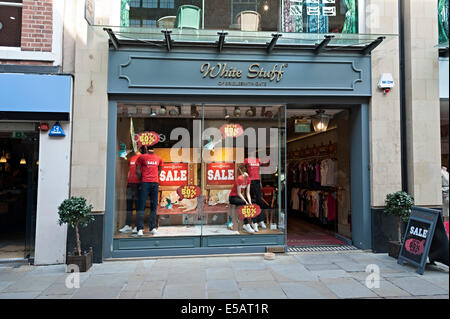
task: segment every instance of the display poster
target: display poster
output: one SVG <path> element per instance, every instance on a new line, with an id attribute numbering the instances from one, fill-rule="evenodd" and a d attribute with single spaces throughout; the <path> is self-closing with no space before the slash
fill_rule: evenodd
<path id="1" fill-rule="evenodd" d="M 181 186 L 177 189 L 177 193 L 180 201 L 184 199 L 193 199 L 199 197 L 201 194 L 201 190 L 199 186 L 193 185 L 183 185 L 185 186 Z"/>
<path id="2" fill-rule="evenodd" d="M 240 206 L 238 210 L 239 215 L 242 221 L 245 218 L 254 218 L 260 214 L 261 213 L 261 209 L 259 205 L 255 204 L 251 204 L 253 205 L 248 205 Z"/>
<path id="3" fill-rule="evenodd" d="M 221 126 L 220 130 L 222 134 L 223 138 L 234 138 L 239 136 L 243 134 L 244 130 L 242 126 L 240 124 L 236 124 L 228 123 Z"/>
<path id="4" fill-rule="evenodd" d="M 160 181 L 160 186 L 182 186 L 188 184 L 188 163 L 163 163 L 161 169 L 159 181 Z"/>
<path id="5" fill-rule="evenodd" d="M 138 147 L 145 146 L 152 146 L 158 143 L 160 139 L 159 134 L 155 133 L 157 132 L 149 131 L 151 132 L 143 132 L 135 135 L 134 139 L 135 141 L 138 145 Z"/>
<path id="6" fill-rule="evenodd" d="M 206 178 L 206 182 L 207 186 L 213 186 L 222 185 L 220 186 L 228 185 L 233 186 L 235 178 L 235 163 L 207 163 Z"/>

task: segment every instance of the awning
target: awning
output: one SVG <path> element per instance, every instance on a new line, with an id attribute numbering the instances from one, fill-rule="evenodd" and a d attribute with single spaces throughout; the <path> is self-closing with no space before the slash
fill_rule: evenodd
<path id="1" fill-rule="evenodd" d="M 307 33 L 255 32 L 230 30 L 226 31 L 214 30 L 173 29 L 149 28 L 117 27 L 101 27 L 109 36 L 112 47 L 117 50 L 124 46 L 147 47 L 158 47 L 170 51 L 179 48 L 194 47 L 215 48 L 220 52 L 228 48 L 249 49 L 260 49 L 270 53 L 276 50 L 300 50 L 307 51 L 317 54 L 336 51 L 347 51 L 356 52 L 365 55 L 369 54 L 380 44 L 391 38 L 396 38 L 397 35 L 353 34 L 333 33 L 329 34 Z"/>
<path id="2" fill-rule="evenodd" d="M 10 73 L 0 73 L 0 120 L 63 120 L 68 121 L 70 117 L 72 86 L 72 78 L 68 75 L 50 75 L 32 74 Z"/>

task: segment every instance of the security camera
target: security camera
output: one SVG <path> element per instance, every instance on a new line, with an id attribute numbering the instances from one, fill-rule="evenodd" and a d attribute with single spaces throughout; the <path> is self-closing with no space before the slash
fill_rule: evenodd
<path id="1" fill-rule="evenodd" d="M 384 93 L 388 93 L 395 85 L 392 74 L 388 73 L 383 73 L 380 78 L 379 82 L 378 83 L 378 88 L 383 89 L 384 91 Z"/>

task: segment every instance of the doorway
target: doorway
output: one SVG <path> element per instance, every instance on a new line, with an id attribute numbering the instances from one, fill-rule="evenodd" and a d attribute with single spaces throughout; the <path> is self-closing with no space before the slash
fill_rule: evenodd
<path id="1" fill-rule="evenodd" d="M 0 260 L 30 259 L 34 258 L 34 245 L 36 212 L 39 158 L 39 137 L 35 123 L 0 123 Z"/>
<path id="2" fill-rule="evenodd" d="M 287 159 L 286 164 L 287 212 L 287 245 L 291 247 L 340 246 L 351 244 L 352 233 L 351 224 L 351 176 L 350 167 L 351 145 L 351 126 L 350 111 L 344 107 L 306 106 L 297 108 L 288 108 L 286 119 L 286 129 L 287 133 L 286 146 Z"/>

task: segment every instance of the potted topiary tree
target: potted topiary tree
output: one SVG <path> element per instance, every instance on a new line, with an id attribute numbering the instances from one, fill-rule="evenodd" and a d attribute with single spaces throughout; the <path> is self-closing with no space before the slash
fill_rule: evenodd
<path id="1" fill-rule="evenodd" d="M 398 241 L 389 241 L 389 256 L 396 258 L 398 258 L 402 243 L 402 224 L 408 222 L 411 211 L 414 204 L 414 198 L 406 192 L 402 191 L 398 191 L 398 192 L 387 194 L 385 201 L 385 208 L 384 210 L 386 214 L 397 216 L 398 220 L 397 229 Z"/>
<path id="2" fill-rule="evenodd" d="M 68 199 L 64 200 L 58 208 L 58 213 L 60 217 L 59 222 L 60 225 L 67 224 L 74 228 L 76 236 L 76 247 L 73 254 L 68 253 L 66 264 L 74 264 L 78 266 L 81 272 L 87 271 L 92 265 L 93 255 L 92 248 L 87 252 L 82 252 L 79 231 L 79 227 L 85 227 L 95 219 L 91 214 L 92 209 L 92 205 L 86 205 L 86 199 L 82 197 L 73 197 L 73 196 Z"/>

